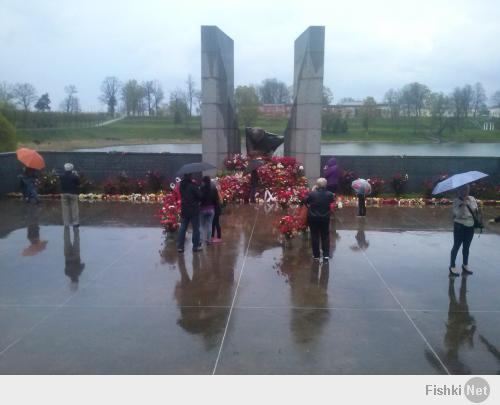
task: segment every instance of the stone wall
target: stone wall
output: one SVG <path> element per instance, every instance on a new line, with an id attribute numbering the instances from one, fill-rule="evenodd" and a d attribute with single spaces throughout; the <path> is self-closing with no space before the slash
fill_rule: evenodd
<path id="1" fill-rule="evenodd" d="M 438 157 L 386 156 L 336 156 L 341 168 L 353 170 L 361 177 L 368 178 L 374 176 L 388 179 L 397 172 L 407 173 L 409 177 L 408 192 L 420 192 L 422 188 L 422 182 L 426 179 L 442 173 L 451 174 L 473 170 L 478 170 L 488 173 L 492 182 L 500 185 L 500 157 Z M 201 161 L 201 154 L 147 153 L 116 153 L 94 152 L 41 152 L 46 162 L 48 170 L 55 169 L 61 171 L 65 162 L 72 162 L 77 170 L 83 173 L 95 182 L 100 182 L 124 170 L 130 177 L 143 178 L 147 170 L 157 170 L 171 178 L 175 176 L 176 171 L 185 163 Z M 17 176 L 21 171 L 22 166 L 17 160 L 14 153 L 1 153 L 0 158 L 0 194 L 16 191 L 18 186 Z M 321 156 L 321 166 L 323 167 L 331 156 Z"/>
<path id="2" fill-rule="evenodd" d="M 495 184 L 500 184 L 500 158 L 492 157 L 448 157 L 400 156 L 336 156 L 337 162 L 341 168 L 355 171 L 362 178 L 378 177 L 388 180 L 397 172 L 408 175 L 407 192 L 422 192 L 422 183 L 427 179 L 440 174 L 453 174 L 475 170 L 481 171 L 490 174 L 489 180 Z M 321 161 L 321 167 L 324 167 L 331 156 L 322 156 Z"/>
<path id="3" fill-rule="evenodd" d="M 183 164 L 201 161 L 201 154 L 151 153 L 81 152 L 40 152 L 45 160 L 47 170 L 55 169 L 62 173 L 64 163 L 69 162 L 73 163 L 76 171 L 84 173 L 90 179 L 97 183 L 104 181 L 109 177 L 124 171 L 132 178 L 144 178 L 147 170 L 158 170 L 169 178 L 174 178 L 177 171 Z M 18 186 L 17 175 L 21 173 L 22 165 L 18 162 L 14 153 L 1 153 L 0 158 L 0 194 L 16 191 Z"/>

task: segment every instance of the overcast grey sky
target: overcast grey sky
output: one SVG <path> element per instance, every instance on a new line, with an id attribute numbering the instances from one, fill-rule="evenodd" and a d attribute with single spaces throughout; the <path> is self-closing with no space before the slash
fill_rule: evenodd
<path id="1" fill-rule="evenodd" d="M 266 78 L 275 77 L 291 85 L 293 78 L 293 42 L 309 25 L 324 25 L 326 29 L 325 50 L 325 85 L 332 89 L 336 101 L 343 97 L 363 98 L 370 95 L 381 101 L 386 90 L 414 81 L 426 84 L 434 91 L 450 92 L 455 86 L 481 81 L 489 95 L 500 88 L 500 0 L 375 1 L 361 0 L 243 1 L 209 0 L 205 1 L 175 0 L 110 1 L 100 0 L 22 0 L 0 0 L 0 41 L 1 45 L 0 81 L 33 83 L 39 93 L 48 92 L 56 109 L 64 96 L 64 86 L 71 83 L 77 86 L 83 111 L 105 109 L 98 101 L 100 83 L 106 75 L 115 75 L 122 81 L 132 78 L 139 80 L 159 79 L 167 93 L 184 85 L 187 75 L 191 73 L 200 86 L 200 25 L 217 25 L 235 41 L 235 85 L 257 84 Z"/>

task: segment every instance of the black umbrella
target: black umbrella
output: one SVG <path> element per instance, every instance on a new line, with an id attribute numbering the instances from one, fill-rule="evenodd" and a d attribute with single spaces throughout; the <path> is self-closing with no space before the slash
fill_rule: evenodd
<path id="1" fill-rule="evenodd" d="M 201 172 L 211 169 L 215 169 L 216 167 L 211 164 L 204 162 L 197 162 L 195 163 L 191 163 L 183 165 L 179 170 L 176 175 L 177 177 L 181 177 L 185 174 Z"/>

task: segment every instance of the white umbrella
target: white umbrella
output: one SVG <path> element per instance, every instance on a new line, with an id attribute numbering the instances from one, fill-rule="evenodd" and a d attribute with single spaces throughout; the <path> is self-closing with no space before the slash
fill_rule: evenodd
<path id="1" fill-rule="evenodd" d="M 434 187 L 432 194 L 434 195 L 443 193 L 460 187 L 466 184 L 472 183 L 489 175 L 478 171 L 468 171 L 470 172 L 460 173 L 452 176 L 447 179 L 440 182 Z"/>
<path id="2" fill-rule="evenodd" d="M 358 178 L 351 183 L 351 186 L 357 194 L 365 195 L 369 195 L 371 192 L 371 187 L 370 183 L 366 180 L 364 179 Z"/>

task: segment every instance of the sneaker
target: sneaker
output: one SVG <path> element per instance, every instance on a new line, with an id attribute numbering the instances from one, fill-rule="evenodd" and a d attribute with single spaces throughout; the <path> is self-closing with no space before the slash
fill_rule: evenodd
<path id="1" fill-rule="evenodd" d="M 176 250 L 180 253 L 184 253 L 184 248 L 179 248 Z"/>
<path id="2" fill-rule="evenodd" d="M 193 248 L 193 252 L 198 252 L 203 250 L 202 246 L 200 245 L 198 246 Z"/>
<path id="3" fill-rule="evenodd" d="M 457 271 L 456 273 L 456 268 L 454 267 L 449 267 L 449 276 L 452 277 L 459 277 L 460 275 Z"/>
<path id="4" fill-rule="evenodd" d="M 212 238 L 211 242 L 214 243 L 221 243 L 222 241 L 222 239 L 220 238 L 214 238 L 216 237 Z"/>
<path id="5" fill-rule="evenodd" d="M 330 257 L 328 256 L 324 256 L 323 259 L 325 261 L 329 261 Z"/>
<path id="6" fill-rule="evenodd" d="M 469 270 L 467 265 L 462 265 L 462 273 L 466 275 L 472 275 L 473 273 L 473 272 Z"/>
<path id="7" fill-rule="evenodd" d="M 314 257 L 313 255 L 313 260 L 319 261 L 320 259 L 320 257 Z"/>

